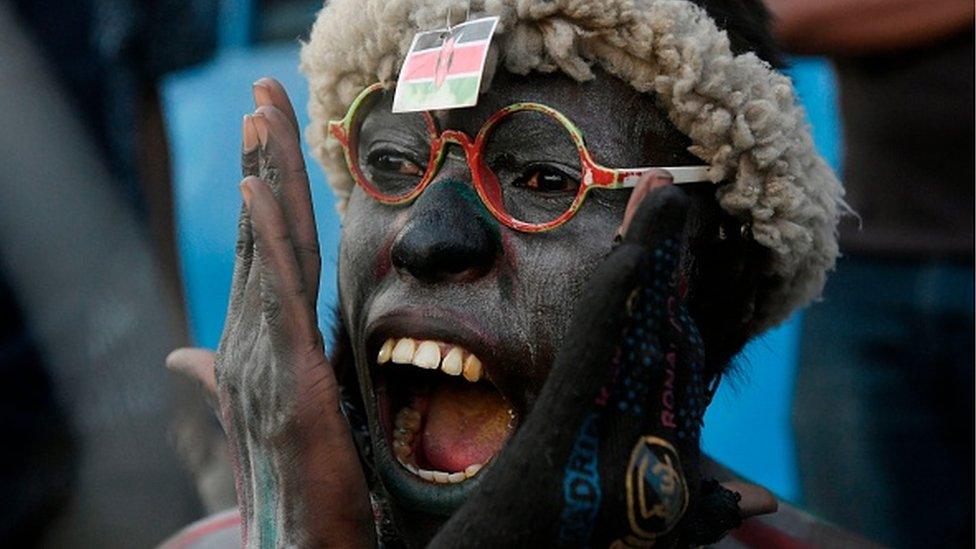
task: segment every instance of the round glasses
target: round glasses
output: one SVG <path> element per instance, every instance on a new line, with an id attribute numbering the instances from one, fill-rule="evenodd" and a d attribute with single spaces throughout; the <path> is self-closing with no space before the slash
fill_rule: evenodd
<path id="1" fill-rule="evenodd" d="M 392 113 L 388 106 L 379 106 L 385 85 L 378 83 L 365 88 L 353 102 L 344 118 L 329 123 L 329 131 L 342 144 L 348 169 L 355 180 L 371 198 L 388 205 L 404 205 L 416 199 L 433 179 L 448 156 L 449 144 L 463 149 L 474 188 L 487 209 L 505 226 L 523 232 L 539 232 L 554 229 L 571 219 L 592 189 L 628 189 L 634 187 L 644 174 L 653 169 L 669 171 L 675 184 L 709 181 L 706 166 L 653 167 L 612 169 L 596 164 L 585 145 L 581 132 L 569 119 L 557 110 L 539 103 L 517 103 L 499 110 L 486 121 L 473 139 L 458 130 L 440 131 L 433 115 L 428 112 Z"/>

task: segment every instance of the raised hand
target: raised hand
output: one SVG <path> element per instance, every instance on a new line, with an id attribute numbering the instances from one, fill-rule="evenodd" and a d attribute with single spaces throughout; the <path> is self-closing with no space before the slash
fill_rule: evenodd
<path id="1" fill-rule="evenodd" d="M 688 217 L 694 213 L 684 192 L 655 173 L 634 191 L 625 219 L 622 242 L 598 267 L 576 309 L 576 316 L 534 409 L 463 508 L 440 530 L 433 547 L 469 546 L 488 547 L 514 541 L 521 545 L 570 546 L 663 547 L 699 545 L 710 542 L 737 524 L 741 513 L 739 495 L 701 478 L 699 439 L 702 414 L 709 398 L 702 343 L 685 301 L 690 282 L 683 267 L 688 253 Z M 769 509 L 768 493 L 750 491 L 747 503 L 752 511 Z"/>
<path id="2" fill-rule="evenodd" d="M 366 483 L 348 425 L 340 410 L 338 388 L 334 373 L 325 356 L 315 314 L 320 270 L 320 255 L 307 175 L 300 150 L 298 124 L 290 102 L 279 82 L 265 78 L 254 83 L 255 113 L 244 117 L 241 191 L 244 201 L 240 217 L 233 282 L 224 330 L 216 355 L 202 350 L 178 350 L 169 357 L 167 365 L 192 375 L 212 390 L 235 464 L 235 476 L 246 547 L 289 546 L 373 546 L 374 530 Z"/>

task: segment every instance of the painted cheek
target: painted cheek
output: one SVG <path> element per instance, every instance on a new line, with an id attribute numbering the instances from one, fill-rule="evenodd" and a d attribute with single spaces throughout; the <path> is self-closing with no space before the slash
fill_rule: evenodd
<path id="1" fill-rule="evenodd" d="M 379 247 L 373 263 L 374 265 L 373 269 L 374 281 L 379 281 L 386 277 L 391 268 L 391 249 L 396 237 L 406 222 L 408 216 L 405 209 L 396 216 L 383 238 L 383 242 Z"/>

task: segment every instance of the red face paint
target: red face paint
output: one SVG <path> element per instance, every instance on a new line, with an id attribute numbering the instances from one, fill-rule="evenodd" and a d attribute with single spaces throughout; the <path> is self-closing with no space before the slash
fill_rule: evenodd
<path id="1" fill-rule="evenodd" d="M 374 260 L 373 272 L 374 280 L 379 281 L 386 277 L 391 268 L 391 250 L 396 237 L 406 222 L 407 216 L 406 211 L 396 216 L 396 217 L 389 230 L 385 236 Z"/>

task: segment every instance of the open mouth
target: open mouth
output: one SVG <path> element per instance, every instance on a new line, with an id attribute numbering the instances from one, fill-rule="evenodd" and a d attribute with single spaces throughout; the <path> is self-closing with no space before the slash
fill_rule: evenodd
<path id="1" fill-rule="evenodd" d="M 510 403 L 491 381 L 479 357 L 461 345 L 437 340 L 392 337 L 385 339 L 378 349 L 374 377 L 381 425 L 387 442 L 400 466 L 414 476 L 433 484 L 459 484 L 475 477 L 498 453 L 517 427 L 517 417 Z"/>

